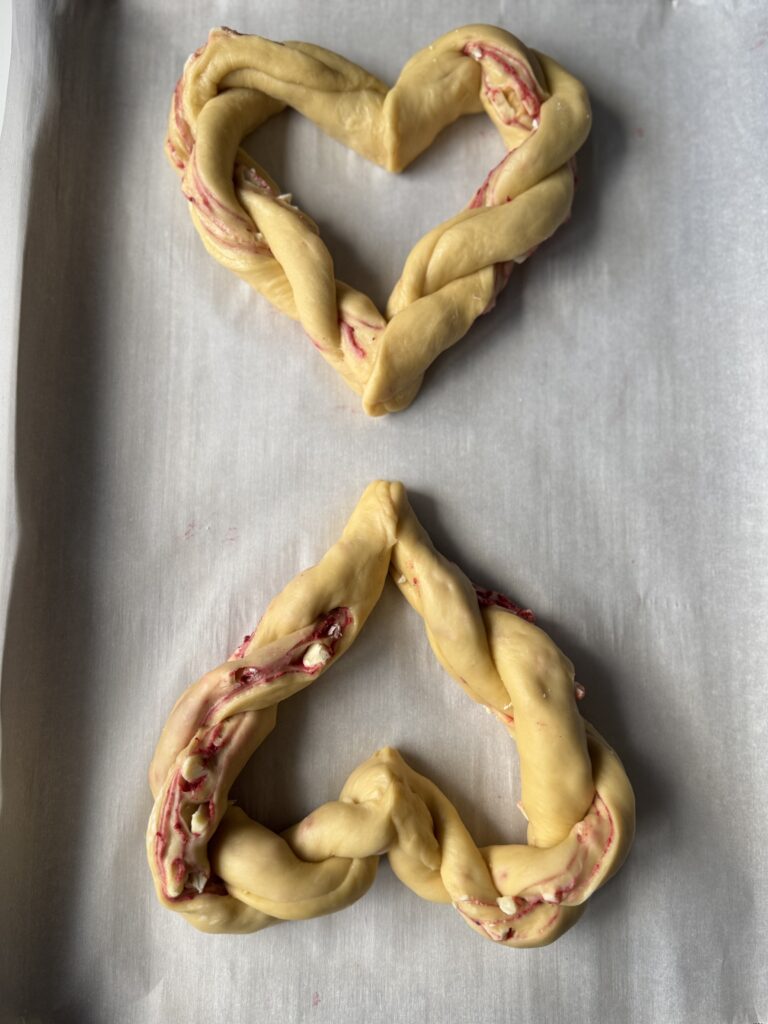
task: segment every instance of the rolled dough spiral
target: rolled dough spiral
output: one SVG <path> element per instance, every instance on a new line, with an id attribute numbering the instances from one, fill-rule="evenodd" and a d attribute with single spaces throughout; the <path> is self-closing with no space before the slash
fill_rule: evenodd
<path id="1" fill-rule="evenodd" d="M 286 314 L 300 322 L 318 350 L 362 398 L 365 412 L 375 416 L 407 407 L 416 396 L 427 368 L 440 353 L 463 337 L 477 317 L 491 309 L 514 264 L 522 261 L 569 216 L 573 190 L 572 158 L 590 131 L 590 106 L 582 85 L 549 57 L 528 49 L 506 30 L 486 25 L 470 25 L 445 34 L 409 60 L 392 89 L 340 55 L 301 41 L 281 43 L 220 28 L 188 60 L 173 97 L 166 148 L 181 177 L 192 218 L 208 251 Z M 288 105 L 314 121 L 326 133 L 387 170 L 399 172 L 429 146 L 442 129 L 464 114 L 486 112 L 508 150 L 463 210 L 425 235 L 410 253 L 383 315 L 367 296 L 335 278 L 332 259 L 315 224 L 241 147 L 242 139 Z"/>
<path id="2" fill-rule="evenodd" d="M 159 900 L 205 932 L 252 932 L 281 920 L 304 919 L 337 911 L 357 900 L 370 887 L 383 852 L 401 881 L 423 899 L 452 904 L 473 930 L 507 946 L 537 946 L 553 941 L 578 919 L 589 896 L 620 867 L 632 841 L 634 829 L 634 795 L 618 757 L 577 709 L 573 667 L 526 612 L 498 593 L 477 588 L 435 549 L 413 513 L 401 484 L 378 481 L 366 488 L 341 537 L 317 565 L 296 577 L 272 602 L 257 627 L 228 660 L 191 686 L 178 700 L 162 732 L 148 775 L 155 800 L 147 832 L 147 854 Z M 392 747 L 380 750 L 351 774 L 339 796 L 278 836 L 228 802 L 229 788 L 254 751 L 274 727 L 278 703 L 313 683 L 352 645 L 380 596 L 387 573 L 424 622 L 429 643 L 441 664 L 472 699 L 488 707 L 515 741 L 519 752 L 523 812 L 528 820 L 528 845 L 495 845 L 478 848 L 449 800 L 430 780 L 412 770 Z"/>

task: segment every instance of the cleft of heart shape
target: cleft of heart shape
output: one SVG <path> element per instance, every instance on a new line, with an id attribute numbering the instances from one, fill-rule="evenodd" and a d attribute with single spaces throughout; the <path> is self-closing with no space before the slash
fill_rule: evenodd
<path id="1" fill-rule="evenodd" d="M 569 215 L 573 193 L 573 157 L 590 131 L 590 106 L 583 86 L 551 58 L 529 49 L 508 32 L 493 26 L 471 25 L 448 32 L 409 60 L 392 88 L 344 58 L 319 46 L 300 42 L 281 43 L 219 27 L 188 60 L 172 100 L 166 151 L 181 176 L 192 219 L 208 251 L 286 314 L 299 321 L 317 349 L 362 398 L 365 412 L 374 416 L 407 408 L 419 391 L 425 371 L 440 353 L 464 336 L 478 316 L 491 310 L 515 263 L 523 262 Z M 241 147 L 243 138 L 288 106 L 302 113 L 329 135 L 388 170 L 398 173 L 423 152 L 443 129 L 462 115 L 485 112 L 500 134 L 507 152 L 476 190 L 466 208 L 425 235 L 412 250 L 382 314 L 368 296 L 335 278 L 332 259 L 314 222 Z"/>

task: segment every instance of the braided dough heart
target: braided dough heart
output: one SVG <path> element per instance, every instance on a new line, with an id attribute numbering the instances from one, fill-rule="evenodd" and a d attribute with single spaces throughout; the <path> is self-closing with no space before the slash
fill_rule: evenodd
<path id="1" fill-rule="evenodd" d="M 161 735 L 148 776 L 155 801 L 147 833 L 148 858 L 159 900 L 205 932 L 250 932 L 281 920 L 303 919 L 333 912 L 355 902 L 370 886 L 383 852 L 401 881 L 425 900 L 451 903 L 476 931 L 507 946 L 538 946 L 554 940 L 578 919 L 589 896 L 621 866 L 634 834 L 634 795 L 618 757 L 577 710 L 573 667 L 545 633 L 531 623 L 531 615 L 497 593 L 473 587 L 460 570 L 436 552 L 409 505 L 402 484 L 377 482 L 368 486 L 340 539 L 316 566 L 296 577 L 271 603 L 258 626 L 229 659 L 190 687 L 177 702 Z M 411 769 L 393 748 L 381 749 L 351 774 L 339 797 L 278 836 L 228 803 L 228 789 L 256 748 L 275 726 L 277 704 L 312 683 L 351 646 L 380 596 L 388 570 L 403 595 L 424 620 L 428 639 L 439 661 L 471 698 L 493 712 L 517 743 L 529 845 L 476 846 L 452 804 L 431 781 Z"/>
<path id="2" fill-rule="evenodd" d="M 279 43 L 222 28 L 211 31 L 207 43 L 189 58 L 173 97 L 166 150 L 180 174 L 194 224 L 209 252 L 302 326 L 320 352 L 362 398 L 366 413 L 377 415 L 406 408 L 417 395 L 425 370 L 440 353 L 463 337 L 477 317 L 491 309 L 514 264 L 523 260 L 569 216 L 573 190 L 572 157 L 588 135 L 591 111 L 583 86 L 549 57 L 526 48 L 515 36 L 492 26 L 474 25 L 451 31 L 410 59 L 392 89 L 340 55 L 307 43 Z M 464 114 L 486 112 L 508 149 L 462 212 L 423 236 L 410 254 L 383 316 L 367 296 L 334 278 L 333 262 L 315 224 L 239 145 L 242 139 L 287 105 L 298 110 L 337 140 L 390 171 L 400 171 L 429 146 L 442 129 Z"/>

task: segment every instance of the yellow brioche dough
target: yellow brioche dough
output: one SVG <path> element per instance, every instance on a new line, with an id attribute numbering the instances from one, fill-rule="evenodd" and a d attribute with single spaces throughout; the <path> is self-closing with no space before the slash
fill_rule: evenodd
<path id="1" fill-rule="evenodd" d="M 373 416 L 405 408 L 417 395 L 425 370 L 440 353 L 460 339 L 479 315 L 491 309 L 514 264 L 523 260 L 569 216 L 573 189 L 572 158 L 590 131 L 590 108 L 583 86 L 549 57 L 528 49 L 506 30 L 486 25 L 470 25 L 448 33 L 409 59 L 392 89 L 340 55 L 300 42 L 279 43 L 221 28 L 211 31 L 207 43 L 189 58 L 173 96 L 166 149 L 179 173 L 194 223 L 210 253 L 302 326 L 320 352 L 362 398 L 365 411 Z M 383 315 L 367 296 L 335 278 L 332 260 L 315 224 L 240 146 L 241 139 L 289 105 L 336 139 L 390 171 L 400 171 L 429 146 L 442 129 L 464 114 L 486 112 L 508 150 L 461 212 L 426 234 L 411 251 Z"/>
<path id="2" fill-rule="evenodd" d="M 581 916 L 587 898 L 620 867 L 632 841 L 634 829 L 634 795 L 618 757 L 577 710 L 573 667 L 546 634 L 503 596 L 474 587 L 457 567 L 436 552 L 409 505 L 402 484 L 377 481 L 367 488 L 340 538 L 316 566 L 300 574 L 273 600 L 255 631 L 228 660 L 191 686 L 176 703 L 160 738 L 148 775 L 155 801 L 147 832 L 148 858 L 159 900 L 204 932 L 251 932 L 280 920 L 303 919 L 336 911 L 358 899 L 373 882 L 379 856 L 385 852 L 400 881 L 426 900 L 452 904 L 476 932 L 508 946 L 538 946 L 554 940 Z M 516 742 L 520 761 L 523 812 L 528 820 L 528 844 L 477 847 L 452 804 L 430 780 L 412 770 L 393 748 L 381 749 L 351 774 L 340 795 L 279 836 L 228 803 L 229 788 L 251 755 L 275 725 L 277 704 L 312 683 L 353 644 L 381 593 L 387 573 L 424 622 L 428 639 L 440 662 L 471 698 L 489 708 Z"/>

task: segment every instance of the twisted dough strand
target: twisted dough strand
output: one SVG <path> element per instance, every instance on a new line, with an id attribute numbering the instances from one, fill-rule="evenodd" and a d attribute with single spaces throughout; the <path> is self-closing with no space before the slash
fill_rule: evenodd
<path id="1" fill-rule="evenodd" d="M 166 149 L 180 175 L 192 218 L 209 252 L 303 327 L 321 354 L 362 397 L 365 411 L 373 416 L 405 408 L 418 393 L 426 367 L 443 351 L 461 338 L 479 315 L 491 309 L 515 262 L 523 262 L 569 215 L 573 190 L 571 159 L 589 133 L 590 108 L 583 86 L 550 58 L 529 49 L 502 28 L 472 24 L 446 34 L 410 59 L 392 89 L 354 64 L 321 47 L 299 42 L 279 43 L 222 28 L 211 31 L 207 43 L 189 58 L 173 96 Z M 389 171 L 400 171 L 429 146 L 442 129 L 462 115 L 486 111 L 508 149 L 462 212 L 430 231 L 411 251 L 383 316 L 367 296 L 335 278 L 332 259 L 314 223 L 239 145 L 243 138 L 289 105 L 338 140 Z"/>
<path id="2" fill-rule="evenodd" d="M 499 594 L 473 587 L 459 569 L 436 552 L 410 507 L 402 485 L 379 481 L 368 486 L 340 539 L 316 566 L 299 575 L 273 600 L 255 631 L 223 664 L 190 687 L 177 702 L 162 733 L 149 772 L 155 802 L 147 831 L 148 857 L 159 900 L 204 931 L 253 932 L 279 920 L 302 919 L 339 910 L 358 899 L 373 882 L 379 856 L 386 851 L 396 875 L 417 894 L 433 902 L 451 902 L 475 931 L 508 946 L 535 946 L 552 941 L 579 918 L 588 896 L 617 870 L 629 850 L 634 828 L 634 795 L 617 756 L 577 711 L 573 667 L 527 613 Z M 247 760 L 275 725 L 277 704 L 316 680 L 353 643 L 381 593 L 388 570 L 402 594 L 423 619 L 428 639 L 439 661 L 473 699 L 490 709 L 518 744 L 522 790 L 521 808 L 528 819 L 528 845 L 477 847 L 452 804 L 431 781 L 412 770 L 393 748 L 381 749 L 351 774 L 337 800 L 327 803 L 279 836 L 228 804 L 228 790 Z"/>

